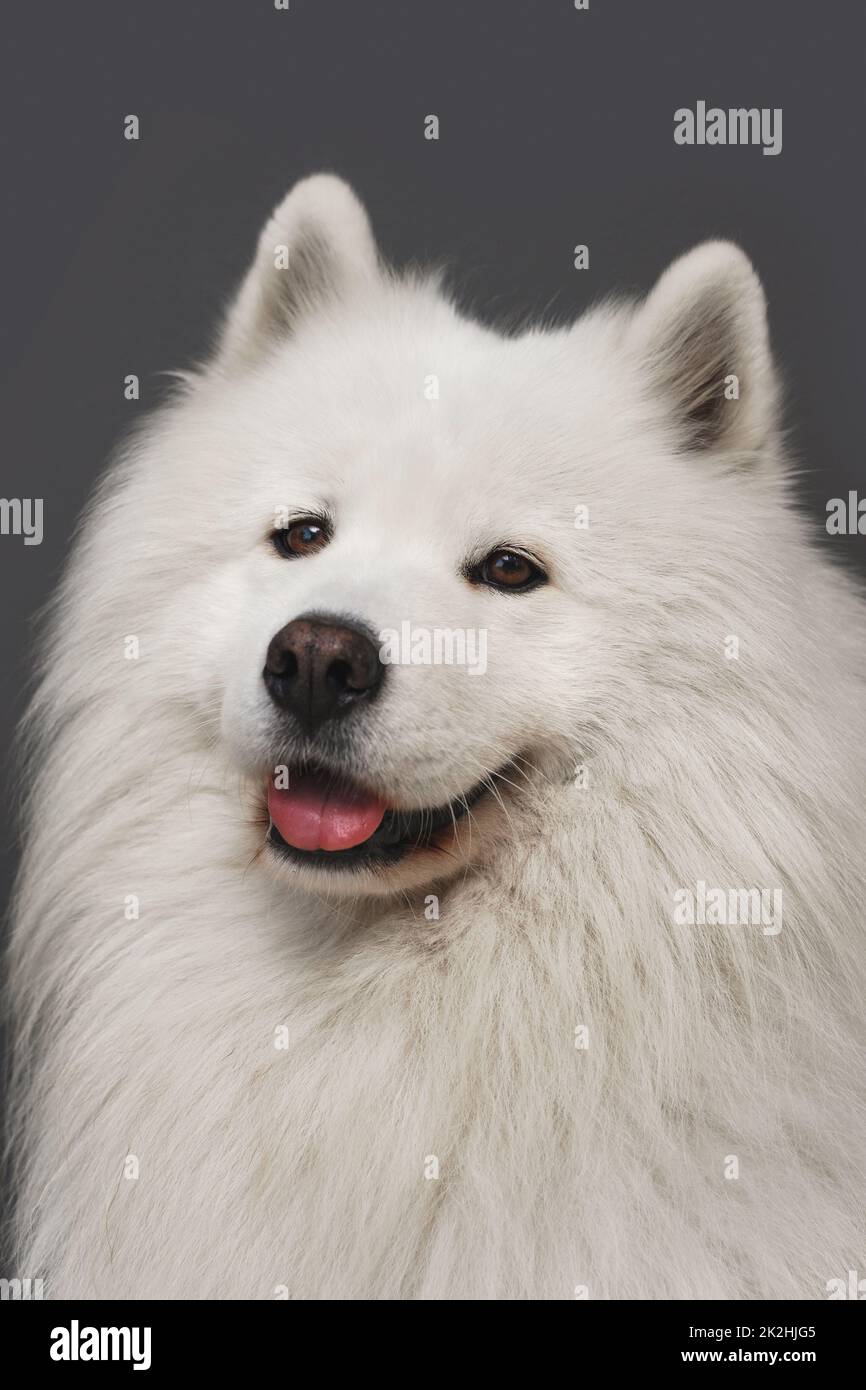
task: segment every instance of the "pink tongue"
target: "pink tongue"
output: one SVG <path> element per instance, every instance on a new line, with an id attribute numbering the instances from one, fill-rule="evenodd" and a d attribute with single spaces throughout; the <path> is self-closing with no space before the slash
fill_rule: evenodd
<path id="1" fill-rule="evenodd" d="M 271 783 L 268 793 L 268 805 L 271 818 L 281 836 L 289 844 L 301 850 L 342 850 L 357 846 L 370 837 L 382 822 L 387 804 L 368 793 L 330 788 L 329 781 L 318 773 L 291 775 L 288 789 L 277 789 Z"/>

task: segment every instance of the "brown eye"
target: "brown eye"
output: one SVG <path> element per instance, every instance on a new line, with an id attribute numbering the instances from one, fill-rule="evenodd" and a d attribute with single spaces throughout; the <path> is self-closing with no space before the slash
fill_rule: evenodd
<path id="1" fill-rule="evenodd" d="M 499 549 L 490 553 L 476 570 L 473 577 L 478 581 L 500 590 L 523 591 L 534 588 L 546 581 L 546 576 L 538 566 L 521 553 L 507 549 Z"/>
<path id="2" fill-rule="evenodd" d="M 330 539 L 330 531 L 323 522 L 313 519 L 300 519 L 287 528 L 273 533 L 273 542 L 278 552 L 288 558 L 305 557 L 323 548 Z"/>

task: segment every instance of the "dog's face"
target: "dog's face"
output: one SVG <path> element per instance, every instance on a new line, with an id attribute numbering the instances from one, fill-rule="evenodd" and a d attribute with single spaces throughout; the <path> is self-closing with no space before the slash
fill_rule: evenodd
<path id="1" fill-rule="evenodd" d="M 344 184 L 322 175 L 297 186 L 264 229 L 254 265 L 228 318 L 219 354 L 204 383 L 194 447 L 202 486 L 209 490 L 208 556 L 185 603 L 197 654 L 195 684 L 237 766 L 260 786 L 267 847 L 261 861 L 309 886 L 354 894 L 415 889 L 464 870 L 509 834 L 530 833 L 533 785 L 573 785 L 577 767 L 616 718 L 635 716 L 641 689 L 633 668 L 648 659 L 647 602 L 661 582 L 690 504 L 682 493 L 697 451 L 742 457 L 760 448 L 771 419 L 772 389 L 761 292 L 747 260 L 731 246 L 708 245 L 675 265 L 640 309 L 605 308 L 570 329 L 505 339 L 459 317 L 432 283 L 399 283 L 380 270 L 365 213 Z M 743 384 L 738 401 L 724 396 L 726 378 L 737 371 Z"/>

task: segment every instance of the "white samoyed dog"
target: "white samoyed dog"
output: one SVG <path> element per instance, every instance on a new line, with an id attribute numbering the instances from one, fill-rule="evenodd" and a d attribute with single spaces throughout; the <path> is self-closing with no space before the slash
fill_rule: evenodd
<path id="1" fill-rule="evenodd" d="M 790 497 L 761 283 L 739 248 L 711 241 L 676 260 L 641 304 L 605 303 L 572 326 L 503 336 L 459 314 L 434 277 L 396 277 L 380 265 L 365 211 L 343 181 L 324 174 L 298 183 L 269 220 L 211 359 L 131 441 L 100 487 L 41 644 L 40 681 L 28 720 L 26 841 L 11 955 L 19 1059 L 13 1104 L 20 1193 L 18 1273 L 45 1279 L 51 1297 L 373 1299 L 817 1298 L 866 1263 L 864 1176 L 866 622 L 856 585 L 814 550 Z"/>

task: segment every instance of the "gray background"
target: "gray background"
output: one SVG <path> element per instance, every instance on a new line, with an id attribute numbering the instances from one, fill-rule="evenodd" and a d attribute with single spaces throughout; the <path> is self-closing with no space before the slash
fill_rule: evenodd
<path id="1" fill-rule="evenodd" d="M 215 314 L 250 258 L 260 222 L 295 178 L 325 167 L 347 176 L 368 204 L 382 248 L 395 261 L 444 257 L 453 267 L 468 304 L 501 321 L 534 307 L 571 315 L 611 288 L 644 290 L 673 256 L 708 234 L 734 237 L 754 259 L 769 291 L 774 339 L 788 385 L 788 423 L 817 542 L 842 562 L 866 569 L 866 539 L 829 539 L 823 527 L 826 499 L 865 485 L 860 413 L 864 234 L 862 9 L 848 0 L 592 0 L 589 12 L 576 12 L 570 0 L 301 0 L 279 13 L 270 0 L 90 0 L 85 4 L 44 0 L 6 12 L 1 80 L 4 216 L 2 347 L 3 496 L 45 498 L 45 541 L 40 548 L 0 536 L 3 654 L 0 711 L 9 734 L 21 708 L 34 611 L 49 600 L 83 502 L 121 431 L 166 391 L 160 373 L 205 352 Z M 701 99 L 722 106 L 783 107 L 783 151 L 773 159 L 755 147 L 683 148 L 673 142 L 673 110 Z M 16 852 L 13 811 L 4 820 L 1 890 L 5 890 Z M 123 117 L 132 112 L 142 119 L 139 143 L 123 140 Z M 123 376 L 141 376 L 142 401 L 123 401 Z M 591 270 L 573 270 L 572 246 L 589 244 Z M 441 117 L 439 143 L 422 138 L 427 113 Z"/>

